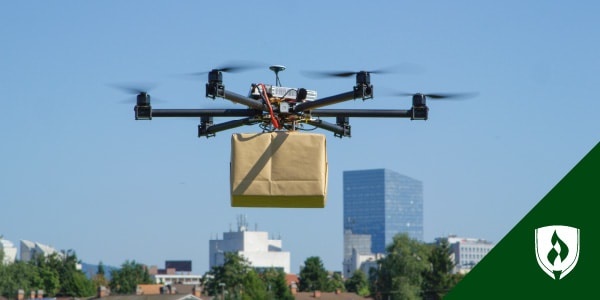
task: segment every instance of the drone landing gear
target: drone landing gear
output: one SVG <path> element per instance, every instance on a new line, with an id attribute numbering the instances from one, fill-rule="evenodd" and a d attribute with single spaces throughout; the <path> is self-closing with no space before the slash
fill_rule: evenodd
<path id="1" fill-rule="evenodd" d="M 209 128 L 213 126 L 213 117 L 211 116 L 205 116 L 201 117 L 201 123 L 198 127 L 198 137 L 206 136 L 207 138 L 212 137 L 213 137 L 217 134 L 213 132 L 209 132 Z"/>
<path id="2" fill-rule="evenodd" d="M 337 118 L 336 116 L 336 125 L 343 129 L 342 134 L 334 133 L 335 138 L 336 137 L 340 137 L 338 138 L 347 137 L 351 137 L 351 127 L 349 123 L 349 117 L 338 116 Z"/>

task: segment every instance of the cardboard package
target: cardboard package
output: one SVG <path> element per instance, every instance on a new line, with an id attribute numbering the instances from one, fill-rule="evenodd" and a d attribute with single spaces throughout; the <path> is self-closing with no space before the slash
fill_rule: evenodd
<path id="1" fill-rule="evenodd" d="M 232 207 L 274 207 L 297 208 L 324 208 L 326 201 L 328 171 L 325 136 L 321 134 L 312 134 L 293 132 L 269 132 L 271 133 L 233 134 L 231 142 L 231 165 L 230 169 L 231 203 Z"/>

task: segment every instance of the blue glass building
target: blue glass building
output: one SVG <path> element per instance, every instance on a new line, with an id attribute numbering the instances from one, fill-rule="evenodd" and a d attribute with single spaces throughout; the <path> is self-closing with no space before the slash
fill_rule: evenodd
<path id="1" fill-rule="evenodd" d="M 343 171 L 344 222 L 344 233 L 349 231 L 353 234 L 371 234 L 371 253 L 384 253 L 386 245 L 390 244 L 394 236 L 399 233 L 406 233 L 412 238 L 423 241 L 423 186 L 421 181 L 408 177 L 387 169 L 373 169 L 369 170 Z M 344 253 L 345 259 L 350 254 Z"/>

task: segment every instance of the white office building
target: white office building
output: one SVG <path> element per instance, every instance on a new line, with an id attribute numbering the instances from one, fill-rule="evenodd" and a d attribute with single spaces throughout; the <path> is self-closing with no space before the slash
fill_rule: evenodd
<path id="1" fill-rule="evenodd" d="M 36 242 L 32 242 L 27 240 L 20 240 L 20 260 L 26 262 L 30 261 L 34 256 L 39 255 L 49 256 L 55 253 L 61 257 L 64 255 L 53 247 Z"/>
<path id="2" fill-rule="evenodd" d="M 349 278 L 353 275 L 355 271 L 360 270 L 367 276 L 369 276 L 371 268 L 372 269 L 378 270 L 378 261 L 386 256 L 382 253 L 376 254 L 361 254 L 355 249 L 353 249 L 352 254 L 349 258 L 344 261 L 344 277 Z"/>
<path id="3" fill-rule="evenodd" d="M 238 217 L 238 226 L 237 231 L 224 232 L 222 239 L 209 240 L 209 266 L 211 267 L 224 265 L 224 253 L 231 252 L 235 252 L 249 261 L 252 267 L 259 269 L 267 269 L 272 268 L 281 269 L 286 273 L 290 273 L 290 252 L 282 251 L 282 239 L 270 239 L 267 232 L 249 230 L 244 216 Z"/>
<path id="4" fill-rule="evenodd" d="M 455 264 L 454 273 L 467 273 L 478 263 L 482 260 L 485 256 L 496 244 L 482 239 L 462 237 L 452 235 L 445 238 L 441 238 L 435 239 L 439 242 L 443 239 L 447 239 L 449 245 L 452 252 L 452 258 Z"/>
<path id="5" fill-rule="evenodd" d="M 361 269 L 365 274 L 369 274 L 369 268 L 375 266 L 378 255 L 371 253 L 371 247 L 372 243 L 370 234 L 354 234 L 349 230 L 344 230 L 344 249 L 343 272 L 344 278 L 350 278 L 353 274 L 355 270 Z"/>
<path id="6" fill-rule="evenodd" d="M 202 275 L 180 274 L 156 274 L 152 276 L 155 284 L 168 285 L 182 284 L 185 285 L 202 285 Z"/>
<path id="7" fill-rule="evenodd" d="M 0 262 L 4 264 L 9 264 L 14 263 L 15 260 L 17 255 L 17 249 L 11 241 L 3 239 L 0 239 L 0 249 L 3 253 L 3 260 Z"/>

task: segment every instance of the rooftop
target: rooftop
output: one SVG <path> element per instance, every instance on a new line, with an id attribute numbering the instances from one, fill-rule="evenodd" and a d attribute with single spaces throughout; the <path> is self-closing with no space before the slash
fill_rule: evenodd
<path id="1" fill-rule="evenodd" d="M 329 300 L 368 300 L 374 298 L 367 297 L 363 297 L 353 293 L 342 292 L 337 294 L 332 292 L 331 293 L 321 292 L 319 297 L 315 297 L 315 292 L 300 292 L 295 295 L 295 300 L 312 300 L 316 299 Z"/>

